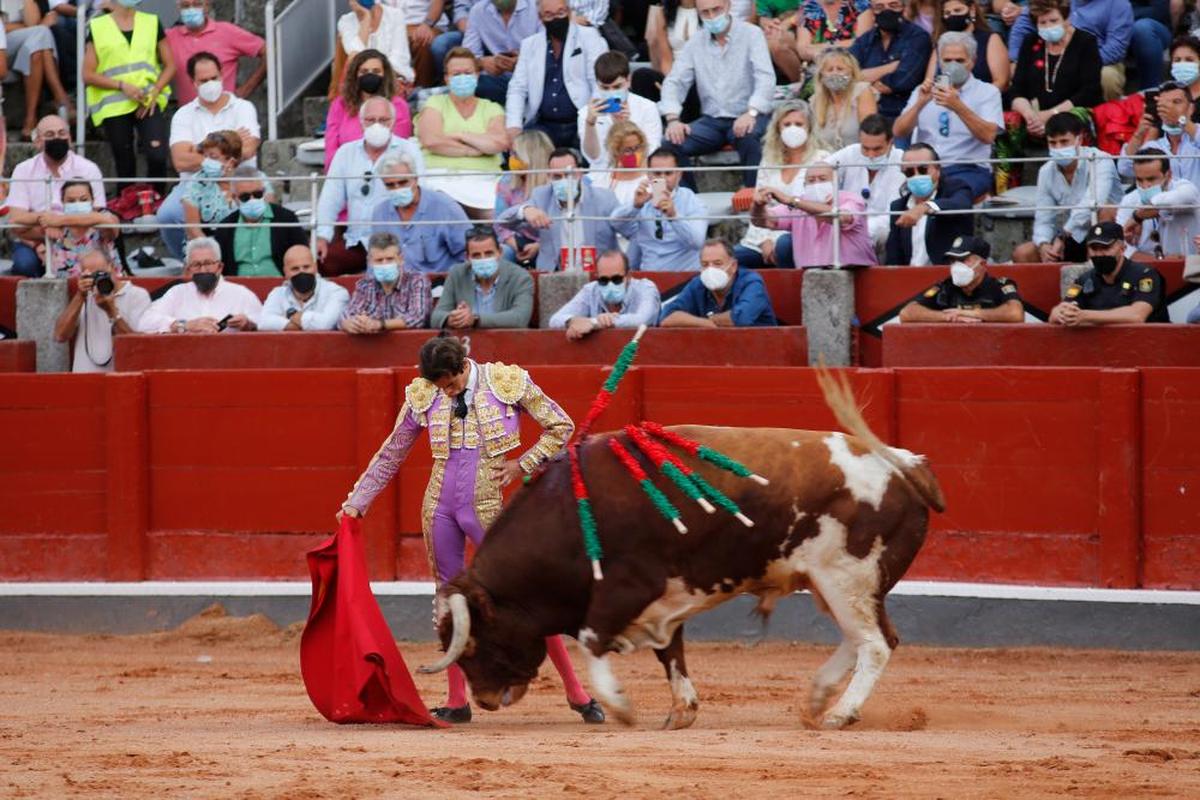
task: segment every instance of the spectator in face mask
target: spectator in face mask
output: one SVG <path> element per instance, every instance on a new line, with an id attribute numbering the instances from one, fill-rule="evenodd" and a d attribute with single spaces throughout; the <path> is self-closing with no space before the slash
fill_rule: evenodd
<path id="1" fill-rule="evenodd" d="M 438 328 L 466 329 L 475 327 L 488 328 L 527 328 L 532 317 L 534 289 L 532 276 L 527 271 L 502 258 L 499 242 L 492 227 L 473 228 L 466 238 L 466 262 L 455 266 L 447 276 L 441 295 L 431 317 L 431 327 Z"/>
<path id="2" fill-rule="evenodd" d="M 1049 323 L 1073 327 L 1077 326 L 1140 323 L 1169 323 L 1162 275 L 1155 269 L 1133 261 L 1126 256 L 1125 233 L 1118 222 L 1105 222 L 1093 227 L 1085 243 L 1092 267 L 1067 288 L 1062 302 L 1052 309 L 1048 319 Z"/>
<path id="3" fill-rule="evenodd" d="M 116 225 L 119 221 L 115 215 L 95 205 L 91 184 L 85 181 L 69 181 L 62 185 L 62 213 L 48 212 L 41 216 L 41 223 L 51 245 L 50 260 L 55 274 L 61 276 L 78 277 L 81 270 L 79 262 L 84 254 L 94 251 L 104 254 L 110 263 L 119 264 L 113 242 L 119 232 L 116 227 L 97 228 L 96 225 Z"/>
<path id="4" fill-rule="evenodd" d="M 250 289 L 222 278 L 221 248 L 216 241 L 206 236 L 189 240 L 185 248 L 184 283 L 174 286 L 152 304 L 150 310 L 138 321 L 137 329 L 144 333 L 217 333 L 227 330 L 254 331 L 262 311 L 262 304 Z"/>
<path id="5" fill-rule="evenodd" d="M 234 131 L 220 131 L 207 135 L 198 148 L 204 157 L 200 169 L 194 178 L 186 184 L 182 204 L 189 240 L 204 234 L 203 228 L 222 219 L 236 209 L 230 177 L 241 160 L 241 141 Z"/>
<path id="6" fill-rule="evenodd" d="M 831 151 L 840 149 L 857 141 L 860 122 L 877 112 L 877 101 L 868 84 L 862 80 L 857 62 L 849 52 L 840 48 L 832 48 L 822 51 L 815 64 L 816 78 L 811 104 L 813 116 L 813 135 L 816 146 Z"/>
<path id="7" fill-rule="evenodd" d="M 850 47 L 862 70 L 862 79 L 870 83 L 879 96 L 879 112 L 892 121 L 904 110 L 914 89 L 921 84 L 931 52 L 931 40 L 925 30 L 903 19 L 902 14 L 904 4 L 902 0 L 872 0 L 870 6 L 876 26 L 858 37 Z"/>
<path id="8" fill-rule="evenodd" d="M 56 322 L 54 333 L 55 340 L 61 342 L 74 340 L 73 372 L 107 372 L 112 370 L 113 339 L 114 335 L 136 332 L 140 321 L 151 305 L 149 294 L 145 289 L 132 284 L 106 252 L 98 250 L 86 250 L 80 256 L 77 290 Z"/>
<path id="9" fill-rule="evenodd" d="M 398 238 L 407 270 L 420 273 L 447 271 L 462 259 L 464 252 L 464 236 L 470 228 L 467 216 L 454 200 L 442 192 L 422 186 L 411 159 L 403 154 L 381 158 L 377 170 L 387 195 L 375 207 L 372 219 L 377 225 L 375 230 L 389 232 Z"/>
<path id="10" fill-rule="evenodd" d="M 991 193 L 994 181 L 992 169 L 988 166 L 993 142 L 1004 129 L 1002 102 L 999 90 L 994 85 L 977 80 L 971 73 L 977 55 L 976 42 L 970 34 L 950 32 L 942 35 L 938 43 L 938 53 L 942 66 L 942 75 L 928 90 L 924 85 L 911 96 L 908 105 L 895 123 L 894 130 L 897 137 L 912 136 L 912 142 L 933 144 L 946 164 L 943 169 L 945 177 L 961 180 L 969 186 L 974 197 Z"/>
<path id="11" fill-rule="evenodd" d="M 579 109 L 578 132 L 583 153 L 589 161 L 592 170 L 600 170 L 615 163 L 611 160 L 606 143 L 608 135 L 615 125 L 624 122 L 635 124 L 646 140 L 644 153 L 654 152 L 660 146 L 662 135 L 662 123 L 655 103 L 630 91 L 630 72 L 629 61 L 622 53 L 611 51 L 597 58 L 595 67 L 596 93 L 584 108 Z"/>
<path id="12" fill-rule="evenodd" d="M 359 117 L 359 110 L 365 101 L 378 95 L 392 102 L 395 113 L 392 132 L 401 139 L 408 139 L 413 133 L 411 111 L 403 93 L 398 91 L 396 75 L 386 57 L 376 49 L 361 50 L 351 59 L 344 70 L 340 93 L 333 99 L 326 117 L 324 138 L 325 156 L 324 170 L 328 174 L 334 156 L 342 144 L 363 139 L 364 132 Z"/>
<path id="13" fill-rule="evenodd" d="M 502 104 L 506 101 L 507 90 L 518 61 L 518 54 L 523 40 L 539 31 L 542 26 L 535 0 L 479 0 L 471 5 L 461 44 L 480 59 L 482 71 L 479 79 L 478 96 Z M 455 0 L 456 7 L 460 2 L 472 3 L 472 0 Z"/>
<path id="14" fill-rule="evenodd" d="M 985 322 L 1018 323 L 1024 321 L 1024 308 L 1015 283 L 1006 278 L 995 278 L 989 275 L 987 261 L 991 248 L 987 241 L 972 235 L 956 239 L 946 254 L 947 259 L 953 259 L 947 278 L 930 287 L 901 310 L 900 322 L 941 323 L 976 323 Z"/>
<path id="15" fill-rule="evenodd" d="M 708 239 L 700 253 L 701 273 L 687 284 L 680 293 L 663 304 L 659 324 L 664 327 L 707 328 L 755 326 L 773 326 L 777 323 L 763 279 L 753 270 L 739 267 L 731 245 L 720 239 Z"/>
<path id="16" fill-rule="evenodd" d="M 1144 148 L 1155 148 L 1169 155 L 1172 174 L 1195 183 L 1200 183 L 1200 131 L 1194 119 L 1196 103 L 1188 88 L 1178 83 L 1170 82 L 1160 85 L 1155 108 L 1147 108 L 1130 141 L 1125 144 L 1117 161 L 1118 174 L 1125 181 L 1133 181 L 1135 170 L 1131 155 Z M 1150 138 L 1155 129 L 1162 134 L 1156 139 Z"/>
<path id="17" fill-rule="evenodd" d="M 399 241 L 392 233 L 376 232 L 370 237 L 368 245 L 368 274 L 358 280 L 349 303 L 340 315 L 339 326 L 345 332 L 357 335 L 382 333 L 391 330 L 425 327 L 429 315 L 430 289 L 427 278 L 405 268 Z"/>
<path id="18" fill-rule="evenodd" d="M 66 119 L 50 114 L 39 121 L 35 130 L 35 144 L 39 152 L 14 167 L 7 202 L 9 211 L 8 222 L 16 227 L 10 231 L 14 276 L 40 277 L 44 272 L 43 255 L 37 249 L 45 242 L 40 218 L 47 212 L 62 212 L 62 189 L 66 181 L 86 181 L 90 183 L 94 206 L 103 208 L 106 204 L 103 180 L 98 165 L 71 150 L 70 132 Z M 50 181 L 49 194 L 45 182 Z"/>
<path id="19" fill-rule="evenodd" d="M 334 330 L 349 299 L 349 293 L 338 284 L 319 276 L 315 259 L 307 244 L 301 243 L 288 248 L 282 260 L 284 283 L 271 291 L 265 302 L 259 322 L 259 330 L 266 331 Z"/>
<path id="20" fill-rule="evenodd" d="M 176 64 L 185 64 L 198 52 L 205 51 L 214 54 L 218 59 L 224 89 L 243 99 L 248 98 L 265 79 L 267 67 L 265 43 L 263 39 L 231 22 L 219 21 L 213 16 L 210 0 L 177 0 L 180 24 L 167 29 L 165 35 Z M 179 104 L 185 104 L 197 97 L 193 83 L 181 75 L 177 75 L 172 87 Z M 236 82 L 242 59 L 256 60 L 255 68 L 241 85 Z"/>
<path id="21" fill-rule="evenodd" d="M 308 236 L 294 213 L 285 207 L 269 201 L 261 172 L 254 168 L 240 167 L 232 175 L 232 198 L 236 209 L 220 220 L 221 226 L 216 231 L 214 237 L 222 249 L 224 265 L 223 274 L 227 276 L 264 276 L 273 277 L 283 274 L 284 255 L 297 245 L 308 245 Z"/>
<path id="22" fill-rule="evenodd" d="M 1159 258 L 1184 256 L 1192 252 L 1193 239 L 1200 233 L 1200 188 L 1188 180 L 1174 176 L 1170 161 L 1161 149 L 1147 148 L 1135 153 L 1134 172 L 1136 187 L 1121 200 L 1115 221 L 1124 227 L 1126 241 L 1141 252 Z"/>
<path id="23" fill-rule="evenodd" d="M 891 227 L 886 244 L 884 263 L 891 265 L 911 265 L 916 266 L 945 263 L 945 253 L 955 238 L 972 235 L 974 223 L 970 214 L 943 214 L 944 211 L 968 209 L 972 206 L 971 189 L 963 182 L 943 174 L 938 162 L 938 152 L 928 145 L 918 143 L 901 156 L 901 170 L 905 178 L 905 184 L 898 199 L 891 204 Z"/>
<path id="24" fill-rule="evenodd" d="M 639 269 L 647 271 L 689 271 L 699 269 L 699 254 L 707 228 L 705 207 L 692 191 L 680 185 L 682 174 L 678 168 L 676 153 L 661 147 L 648 158 L 649 175 L 640 182 L 632 203 L 618 208 L 611 214 L 614 228 L 636 246 L 640 255 Z"/>
<path id="25" fill-rule="evenodd" d="M 597 260 L 594 279 L 582 287 L 577 294 L 551 317 L 548 327 L 552 329 L 566 329 L 567 340 L 579 340 L 596 331 L 608 328 L 635 328 L 641 325 L 655 325 L 660 309 L 660 294 L 652 280 L 641 278 L 634 278 L 630 275 L 628 261 L 622 251 L 614 250 L 602 254 Z"/>

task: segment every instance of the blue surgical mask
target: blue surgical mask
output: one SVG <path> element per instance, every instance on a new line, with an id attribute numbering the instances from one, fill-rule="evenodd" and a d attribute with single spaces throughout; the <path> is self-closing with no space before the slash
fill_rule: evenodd
<path id="1" fill-rule="evenodd" d="M 570 197 L 574 197 L 578 190 L 577 180 L 573 178 L 562 178 L 552 182 L 553 191 L 556 198 L 560 203 L 565 205 Z"/>
<path id="2" fill-rule="evenodd" d="M 1077 147 L 1072 146 L 1061 148 L 1049 148 L 1049 155 L 1056 165 L 1060 167 L 1067 167 L 1078 158 Z"/>
<path id="3" fill-rule="evenodd" d="M 1200 76 L 1200 64 L 1193 62 L 1181 62 L 1172 62 L 1171 69 L 1171 76 L 1177 82 L 1188 85 L 1196 81 Z"/>
<path id="4" fill-rule="evenodd" d="M 181 22 L 187 27 L 191 29 L 197 29 L 203 26 L 205 19 L 205 15 L 203 9 L 199 8 L 189 8 L 191 7 L 180 10 L 179 14 Z"/>
<path id="5" fill-rule="evenodd" d="M 620 305 L 624 301 L 626 293 L 626 287 L 624 283 L 618 284 L 612 282 L 600 286 L 599 290 L 602 301 L 610 306 L 615 306 Z"/>
<path id="6" fill-rule="evenodd" d="M 888 154 L 878 156 L 868 157 L 864 159 L 868 168 L 874 170 L 878 170 L 887 166 L 889 161 Z"/>
<path id="7" fill-rule="evenodd" d="M 124 7 L 129 8 L 135 8 L 141 4 L 142 0 L 118 0 L 119 4 Z"/>
<path id="8" fill-rule="evenodd" d="M 915 175 L 906 179 L 906 185 L 912 195 L 919 198 L 923 198 L 931 196 L 934 190 L 933 178 L 928 175 Z"/>
<path id="9" fill-rule="evenodd" d="M 474 96 L 477 86 L 478 80 L 478 76 L 474 74 L 459 74 L 451 77 L 448 81 L 449 90 L 451 94 L 457 97 L 469 97 Z"/>
<path id="10" fill-rule="evenodd" d="M 1162 126 L 1162 130 L 1165 135 L 1172 136 L 1181 136 L 1184 131 L 1184 125 L 1169 125 L 1164 122 Z"/>
<path id="11" fill-rule="evenodd" d="M 1061 24 L 1058 25 L 1038 28 L 1038 35 L 1045 41 L 1049 43 L 1056 43 L 1062 40 L 1065 35 L 1065 27 Z"/>
<path id="12" fill-rule="evenodd" d="M 1162 191 L 1162 187 L 1158 185 L 1154 185 L 1146 188 L 1139 188 L 1139 194 L 1142 204 L 1150 204 L 1153 198 L 1160 194 Z"/>
<path id="13" fill-rule="evenodd" d="M 723 14 L 717 17 L 703 20 L 703 26 L 708 33 L 714 36 L 720 35 L 726 31 L 729 26 L 730 19 L 728 14 Z"/>
<path id="14" fill-rule="evenodd" d="M 483 280 L 491 278 L 497 273 L 499 265 L 499 260 L 493 256 L 492 258 L 470 259 L 471 268 L 476 278 Z"/>
<path id="15" fill-rule="evenodd" d="M 211 178 L 220 177 L 224 170 L 224 165 L 219 161 L 209 157 L 205 157 L 202 162 L 200 169 L 200 174 L 205 177 Z"/>
<path id="16" fill-rule="evenodd" d="M 391 263 L 377 264 L 371 266 L 371 271 L 375 280 L 380 283 L 394 283 L 398 280 L 400 272 L 398 264 L 392 261 Z"/>
<path id="17" fill-rule="evenodd" d="M 407 207 L 412 204 L 414 197 L 414 193 L 412 187 L 403 187 L 389 191 L 389 195 L 394 206 L 399 207 Z"/>
<path id="18" fill-rule="evenodd" d="M 64 214 L 71 215 L 77 215 L 88 214 L 93 211 L 93 205 L 91 201 L 64 202 L 63 209 Z"/>
<path id="19" fill-rule="evenodd" d="M 240 204 L 240 209 L 242 216 L 248 219 L 255 220 L 261 219 L 265 213 L 267 206 L 266 200 L 262 198 L 252 198 Z"/>

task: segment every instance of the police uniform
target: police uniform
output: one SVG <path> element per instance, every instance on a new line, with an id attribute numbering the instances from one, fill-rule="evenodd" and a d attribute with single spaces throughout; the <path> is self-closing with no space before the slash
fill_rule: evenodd
<path id="1" fill-rule="evenodd" d="M 1007 278 L 986 275 L 978 286 L 969 295 L 953 283 L 952 279 L 948 277 L 925 290 L 916 300 L 919 305 L 937 311 L 949 309 L 977 310 L 998 308 L 1012 300 L 1021 301 L 1016 284 Z"/>
<path id="2" fill-rule="evenodd" d="M 1066 291 L 1064 299 L 1077 305 L 1083 310 L 1106 310 L 1125 307 L 1139 301 L 1149 303 L 1153 309 L 1146 321 L 1150 323 L 1168 323 L 1169 319 L 1165 299 L 1165 288 L 1161 274 L 1152 267 L 1126 258 L 1115 279 L 1110 285 L 1093 268 L 1082 274 Z"/>

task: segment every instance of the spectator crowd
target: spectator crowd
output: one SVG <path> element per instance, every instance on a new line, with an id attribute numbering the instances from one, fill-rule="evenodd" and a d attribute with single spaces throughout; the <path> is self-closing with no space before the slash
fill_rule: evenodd
<path id="1" fill-rule="evenodd" d="M 353 0 L 337 24 L 330 107 L 324 123 L 324 176 L 308 222 L 286 203 L 286 186 L 260 171 L 261 119 L 249 98 L 267 74 L 264 40 L 214 15 L 210 0 L 178 0 L 179 22 L 167 28 L 137 0 L 107 0 L 86 20 L 68 0 L 2 0 L 5 65 L 22 76 L 26 97 L 21 129 L 38 151 L 13 169 L 6 204 L 13 274 L 77 277 L 80 290 L 59 323 L 60 338 L 83 337 L 85 357 L 103 367 L 105 333 L 337 329 L 360 337 L 403 328 L 523 327 L 532 319 L 533 271 L 588 269 L 594 279 L 547 322 L 575 341 L 605 327 L 771 325 L 777 321 L 757 268 L 949 264 L 949 278 L 918 297 L 901 318 L 923 321 L 1020 321 L 1018 288 L 987 273 L 990 243 L 976 237 L 974 208 L 1022 182 L 1022 155 L 1048 154 L 1037 171 L 1033 237 L 1012 252 L 1018 262 L 1090 262 L 1093 269 L 1071 287 L 1051 323 L 1105 322 L 1084 312 L 1089 302 L 1137 307 L 1140 321 L 1161 319 L 1165 301 L 1154 259 L 1192 255 L 1200 244 L 1200 41 L 1187 32 L 1184 3 L 1173 0 L 674 0 L 620 3 L 591 0 Z M 142 181 L 134 205 L 153 205 L 165 253 L 183 261 L 183 281 L 151 302 L 133 283 L 119 232 L 125 184 L 105 189 L 104 178 Z M 700 193 L 693 167 L 724 151 L 735 155 L 740 190 L 715 205 L 750 212 L 738 241 L 710 238 L 712 196 Z M 114 176 L 73 149 L 71 118 L 84 114 L 112 151 Z M 86 45 L 78 73 L 86 86 L 86 109 L 71 106 L 75 31 L 86 25 Z M 636 272 L 695 272 L 695 278 L 666 297 Z M 275 276 L 281 283 L 263 303 L 227 276 Z M 352 293 L 328 279 L 359 275 Z M 38 119 L 43 94 L 58 108 Z"/>

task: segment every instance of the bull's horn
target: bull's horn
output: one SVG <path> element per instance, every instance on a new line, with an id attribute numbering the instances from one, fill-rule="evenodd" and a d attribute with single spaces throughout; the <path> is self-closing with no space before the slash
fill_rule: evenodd
<path id="1" fill-rule="evenodd" d="M 418 672 L 425 674 L 437 673 L 445 670 L 461 656 L 466 647 L 470 634 L 470 616 L 465 596 L 459 593 L 449 595 L 447 600 L 452 619 L 452 638 L 447 650 L 442 659 L 432 665 L 419 667 Z"/>

